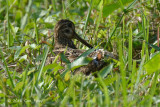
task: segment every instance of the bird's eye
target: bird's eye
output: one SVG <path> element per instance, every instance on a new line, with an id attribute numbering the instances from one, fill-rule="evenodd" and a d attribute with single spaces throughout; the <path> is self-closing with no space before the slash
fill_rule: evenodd
<path id="1" fill-rule="evenodd" d="M 69 33 L 70 31 L 71 30 L 67 29 L 66 28 L 65 33 Z"/>
<path id="2" fill-rule="evenodd" d="M 68 27 L 72 27 L 72 24 L 70 23 L 69 22 Z"/>

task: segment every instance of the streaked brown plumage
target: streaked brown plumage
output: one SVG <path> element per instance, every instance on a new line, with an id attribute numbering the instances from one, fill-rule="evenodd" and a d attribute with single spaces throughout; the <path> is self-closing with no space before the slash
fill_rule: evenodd
<path id="1" fill-rule="evenodd" d="M 63 19 L 59 21 L 58 22 L 55 26 L 54 31 L 54 48 L 53 52 L 57 55 L 59 53 L 64 52 L 66 50 L 65 54 L 65 56 L 70 60 L 68 61 L 72 62 L 83 53 L 87 50 L 81 50 L 76 48 L 75 44 L 73 43 L 72 39 L 76 39 L 85 45 L 90 48 L 93 48 L 93 46 L 89 44 L 84 40 L 80 37 L 78 35 L 75 31 L 75 27 L 74 23 L 69 20 L 65 19 Z M 98 50 L 100 51 L 95 51 L 88 55 L 88 57 L 95 57 L 89 64 L 81 67 L 75 70 L 77 72 L 82 72 L 87 75 L 91 73 L 101 69 L 105 66 L 106 66 L 106 63 L 100 59 L 103 59 L 104 55 L 101 54 L 102 50 Z M 111 57 L 116 57 L 113 54 L 107 51 L 103 51 L 103 54 L 107 55 Z M 47 64 L 54 60 L 54 57 L 48 57 L 47 62 Z M 61 65 L 64 66 L 65 66 L 65 64 Z M 67 47 L 67 51 L 66 49 L 66 45 Z"/>

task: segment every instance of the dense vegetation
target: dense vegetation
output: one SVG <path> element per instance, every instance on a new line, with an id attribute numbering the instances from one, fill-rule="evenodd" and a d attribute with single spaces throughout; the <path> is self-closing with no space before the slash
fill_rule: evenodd
<path id="1" fill-rule="evenodd" d="M 50 106 L 48 105 L 57 106 L 86 106 L 90 107 L 95 106 L 109 106 L 113 107 L 120 106 L 160 106 L 160 93 L 159 95 L 160 87 L 159 78 L 160 64 L 159 32 L 160 12 L 160 0 L 0 0 L 0 79 L 0 105 L 3 106 Z M 46 58 L 48 54 L 54 54 L 50 52 L 54 47 L 53 30 L 56 22 L 61 19 L 71 19 L 75 24 L 77 33 L 95 47 L 104 49 L 119 55 L 119 60 L 112 61 L 102 70 L 97 72 L 98 78 L 91 75 L 87 76 L 80 74 L 73 75 L 72 71 L 74 68 L 74 62 L 71 68 L 65 68 L 65 73 L 61 74 L 57 71 L 64 68 L 55 61 L 51 64 L 45 65 Z M 75 40 L 74 41 L 79 49 L 89 49 Z M 91 51 L 86 51 L 85 55 Z M 61 57 L 59 54 L 55 57 Z"/>

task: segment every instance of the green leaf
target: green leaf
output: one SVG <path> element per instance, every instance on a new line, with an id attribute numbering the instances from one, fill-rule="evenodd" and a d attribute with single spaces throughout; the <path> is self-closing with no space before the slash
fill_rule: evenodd
<path id="1" fill-rule="evenodd" d="M 99 73 L 102 78 L 105 78 L 108 74 L 109 73 L 110 73 L 113 68 L 113 63 L 111 63 L 111 64 L 103 68 Z"/>
<path id="2" fill-rule="evenodd" d="M 21 49 L 23 48 L 20 47 L 18 48 L 17 49 L 14 56 L 14 60 L 15 60 L 19 57 Z"/>
<path id="3" fill-rule="evenodd" d="M 158 51 L 160 51 L 160 47 L 156 46 L 157 45 L 153 45 L 151 44 L 146 42 L 146 44 L 147 44 L 153 48 Z"/>
<path id="4" fill-rule="evenodd" d="M 20 48 L 15 52 L 14 59 L 15 60 L 23 53 L 24 53 L 27 48 L 29 48 L 29 45 L 25 46 L 21 48 Z"/>
<path id="5" fill-rule="evenodd" d="M 116 77 L 112 77 L 110 74 L 109 76 L 106 76 L 108 77 L 104 79 L 104 81 L 106 85 L 107 86 L 113 83 L 116 79 Z"/>
<path id="6" fill-rule="evenodd" d="M 18 84 L 17 82 L 16 88 L 15 86 L 14 91 L 20 91 L 18 90 L 22 89 L 24 83 L 23 82 L 19 82 Z"/>
<path id="7" fill-rule="evenodd" d="M 19 27 L 15 27 L 10 23 L 9 22 L 11 30 L 14 36 L 15 36 L 17 32 L 19 29 Z"/>
<path id="8" fill-rule="evenodd" d="M 23 14 L 21 10 L 17 10 L 16 13 L 15 18 L 17 21 L 21 19 L 19 18 L 21 18 Z"/>
<path id="9" fill-rule="evenodd" d="M 44 67 L 47 56 L 49 51 L 49 48 L 46 44 L 44 51 L 42 61 L 40 66 L 39 67 L 39 72 L 38 77 L 36 82 L 38 83 L 38 82 L 42 76 L 43 67 Z"/>
<path id="10" fill-rule="evenodd" d="M 28 5 L 26 9 L 26 13 L 21 20 L 21 28 L 23 31 L 25 27 L 29 18 L 29 14 L 31 9 L 33 0 L 29 0 Z"/>
<path id="11" fill-rule="evenodd" d="M 103 12 L 104 17 L 106 17 L 116 10 L 120 8 L 121 7 L 123 6 L 121 5 L 125 5 L 133 1 L 134 0 L 121 0 L 121 2 L 117 1 L 118 2 L 113 2 L 110 4 L 108 4 L 104 5 Z"/>
<path id="12" fill-rule="evenodd" d="M 65 81 L 68 81 L 70 79 L 71 75 L 71 73 L 69 72 L 67 72 L 64 78 Z"/>
<path id="13" fill-rule="evenodd" d="M 5 93 L 0 93 L 0 97 L 3 98 L 5 97 Z"/>
<path id="14" fill-rule="evenodd" d="M 149 60 L 144 66 L 144 67 L 148 74 L 150 74 L 159 70 L 160 70 L 160 52 L 158 53 Z"/>
<path id="15" fill-rule="evenodd" d="M 43 72 L 49 69 L 52 69 L 58 66 L 58 64 L 56 63 L 52 63 L 54 64 L 50 64 L 45 66 L 44 65 Z"/>
<path id="16" fill-rule="evenodd" d="M 58 85 L 58 90 L 62 92 L 63 92 L 63 91 L 65 88 L 63 81 L 60 79 L 58 79 L 58 83 L 57 87 Z"/>
<path id="17" fill-rule="evenodd" d="M 20 57 L 19 61 L 22 62 L 25 60 L 27 60 L 27 55 L 22 55 L 24 56 Z"/>
<path id="18" fill-rule="evenodd" d="M 82 57 L 72 63 L 71 64 L 71 70 L 75 70 L 75 69 L 80 67 L 81 66 L 86 65 L 92 60 L 94 59 L 87 57 Z"/>
<path id="19" fill-rule="evenodd" d="M 64 69 L 64 67 L 58 64 L 59 65 L 55 67 L 53 71 L 54 71 L 54 74 L 58 73 L 56 72 L 63 69 Z"/>
<path id="20" fill-rule="evenodd" d="M 63 62 L 68 63 L 66 64 L 70 63 L 70 62 L 66 56 L 65 56 L 63 52 L 59 54 L 61 55 L 60 56 Z"/>

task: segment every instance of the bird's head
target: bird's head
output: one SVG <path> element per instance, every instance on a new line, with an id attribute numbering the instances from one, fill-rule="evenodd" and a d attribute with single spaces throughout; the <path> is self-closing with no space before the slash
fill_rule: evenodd
<path id="1" fill-rule="evenodd" d="M 72 41 L 72 39 L 76 39 L 85 45 L 90 48 L 93 48 L 92 45 L 88 44 L 85 40 L 78 36 L 78 35 L 75 31 L 75 26 L 73 22 L 69 20 L 65 19 L 63 19 L 59 21 L 58 22 L 55 26 L 54 31 L 55 34 L 54 35 L 55 40 L 56 39 L 62 39 L 60 40 L 56 40 L 58 41 L 62 41 L 61 43 L 67 46 L 68 44 L 69 46 L 68 42 L 63 42 L 64 41 L 69 40 L 67 41 Z"/>
<path id="2" fill-rule="evenodd" d="M 70 22 L 72 21 L 65 19 L 63 19 L 59 21 L 58 22 L 55 27 L 54 32 L 56 33 L 55 36 L 61 36 L 65 38 L 72 39 L 74 38 L 75 32 L 75 27 L 73 23 L 74 22 Z"/>

